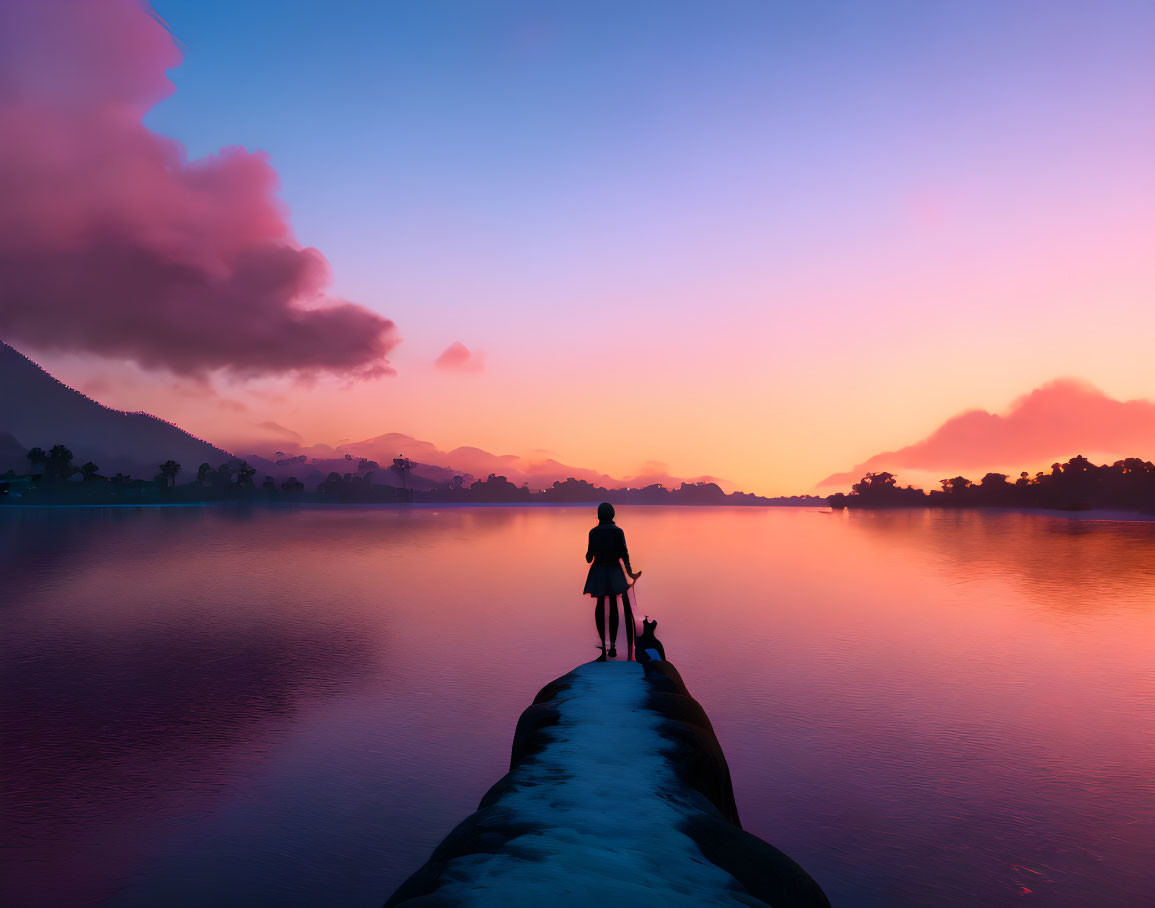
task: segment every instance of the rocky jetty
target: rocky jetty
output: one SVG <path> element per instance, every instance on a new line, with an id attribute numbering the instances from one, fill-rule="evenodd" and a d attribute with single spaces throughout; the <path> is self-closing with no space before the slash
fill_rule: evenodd
<path id="1" fill-rule="evenodd" d="M 829 902 L 815 881 L 784 853 L 741 829 L 726 760 L 706 714 L 689 693 L 674 665 L 657 657 L 643 664 L 623 661 L 585 664 L 545 686 L 519 719 L 513 741 L 510 771 L 484 795 L 477 811 L 452 830 L 424 866 L 403 883 L 385 905 L 415 908 L 438 906 L 585 906 L 590 904 L 642 906 L 774 906 L 778 908 L 828 908 Z"/>

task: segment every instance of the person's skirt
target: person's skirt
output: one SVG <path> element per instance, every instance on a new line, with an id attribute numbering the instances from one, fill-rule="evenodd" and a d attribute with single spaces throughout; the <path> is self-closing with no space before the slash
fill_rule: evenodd
<path id="1" fill-rule="evenodd" d="M 598 597 L 624 594 L 628 589 L 628 583 L 620 562 L 615 562 L 611 564 L 592 564 L 589 570 L 583 593 L 591 596 Z"/>

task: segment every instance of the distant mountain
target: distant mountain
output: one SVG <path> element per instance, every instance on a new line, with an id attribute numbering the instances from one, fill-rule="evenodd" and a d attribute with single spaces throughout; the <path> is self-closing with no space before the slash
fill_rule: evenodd
<path id="1" fill-rule="evenodd" d="M 4 472 L 10 467 L 22 473 L 28 462 L 26 458 L 27 448 L 9 432 L 0 432 L 0 472 Z M 4 392 L 0 389 L 0 399 Z M 4 406 L 1 398 L 0 400 L 0 406 Z"/>
<path id="2" fill-rule="evenodd" d="M 494 474 L 505 477 L 518 486 L 525 485 L 534 490 L 549 489 L 554 482 L 572 478 L 607 488 L 639 488 L 657 483 L 676 489 L 684 482 L 695 483 L 712 482 L 729 489 L 733 484 L 713 476 L 679 477 L 670 475 L 663 463 L 644 464 L 641 474 L 616 478 L 600 471 L 568 465 L 544 454 L 538 456 L 498 455 L 469 445 L 444 451 L 429 442 L 399 433 L 386 433 L 366 440 L 332 446 L 320 444 L 305 447 L 286 440 L 279 444 L 280 451 L 272 453 L 269 443 L 250 445 L 239 451 L 251 465 L 280 479 L 290 472 L 307 483 L 306 475 L 321 475 L 333 470 L 342 474 L 350 469 L 346 455 L 357 461 L 363 458 L 380 464 L 373 483 L 401 485 L 400 477 L 388 468 L 396 456 L 409 457 L 415 466 L 407 481 L 411 489 L 444 485 L 458 474 L 470 482 Z M 306 457 L 308 467 L 290 463 L 290 468 L 273 462 L 287 463 L 294 455 Z"/>
<path id="3" fill-rule="evenodd" d="M 119 471 L 132 474 L 136 478 L 152 479 L 159 464 L 171 459 L 181 464 L 184 470 L 193 473 L 202 461 L 217 465 L 230 459 L 231 454 L 147 413 L 129 413 L 108 408 L 58 381 L 33 361 L 0 340 L 0 473 L 10 468 L 22 473 L 28 471 L 27 450 L 33 447 L 49 448 L 58 443 L 68 446 L 78 465 L 90 460 L 98 465 L 103 476 Z"/>
<path id="4" fill-rule="evenodd" d="M 0 474 L 12 468 L 19 474 L 28 471 L 27 450 L 64 443 L 74 454 L 74 463 L 95 462 L 106 477 L 118 471 L 149 480 L 157 474 L 159 464 L 171 458 L 182 465 L 181 484 L 195 477 L 197 467 L 205 461 L 215 467 L 234 458 L 232 454 L 150 414 L 125 412 L 109 408 L 65 385 L 15 349 L 0 340 Z M 257 470 L 257 481 L 268 474 L 280 482 L 292 475 L 312 489 L 331 472 L 357 473 L 360 460 L 377 461 L 373 484 L 402 485 L 401 476 L 389 468 L 400 454 L 413 460 L 413 469 L 404 482 L 411 489 L 429 489 L 444 486 L 460 474 L 468 483 L 492 474 L 506 477 L 515 485 L 537 490 L 550 488 L 554 482 L 572 478 L 605 488 L 640 488 L 657 483 L 676 489 L 684 482 L 729 484 L 710 475 L 687 479 L 669 475 L 664 464 L 646 464 L 640 474 L 617 479 L 599 471 L 567 465 L 547 456 L 496 455 L 475 447 L 458 447 L 448 452 L 405 434 L 387 433 L 376 437 L 334 447 L 318 444 L 306 447 L 286 440 L 277 452 L 247 446 L 235 452 Z"/>
<path id="5" fill-rule="evenodd" d="M 339 454 L 349 453 L 356 457 L 366 457 L 388 464 L 401 453 L 424 466 L 440 468 L 447 474 L 443 478 L 448 481 L 455 473 L 482 479 L 490 474 L 503 475 L 516 484 L 528 483 L 532 489 L 547 488 L 555 481 L 572 477 L 603 485 L 619 485 L 624 484 L 599 471 L 566 465 L 551 458 L 527 458 L 514 455 L 497 455 L 473 446 L 462 446 L 443 452 L 430 443 L 397 433 L 387 433 L 376 437 L 358 442 L 339 445 L 336 449 Z"/>

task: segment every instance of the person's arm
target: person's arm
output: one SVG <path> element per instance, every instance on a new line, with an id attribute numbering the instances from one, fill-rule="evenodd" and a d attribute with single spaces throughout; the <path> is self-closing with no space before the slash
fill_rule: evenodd
<path id="1" fill-rule="evenodd" d="M 591 563 L 594 557 L 593 548 L 593 530 L 591 529 L 588 539 L 586 558 L 587 563 Z"/>

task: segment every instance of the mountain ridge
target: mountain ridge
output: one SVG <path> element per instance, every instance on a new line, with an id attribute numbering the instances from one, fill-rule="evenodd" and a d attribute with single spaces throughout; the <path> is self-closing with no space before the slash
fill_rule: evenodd
<path id="1" fill-rule="evenodd" d="M 229 452 L 151 413 L 116 410 L 67 385 L 20 351 L 0 339 L 0 431 L 20 445 L 25 453 L 32 448 L 64 444 L 74 453 L 74 462 L 94 461 L 104 473 L 116 471 L 153 474 L 161 462 L 172 458 L 188 467 L 205 461 L 217 464 L 233 457 Z M 15 464 L 13 443 L 8 442 L 0 448 L 0 472 L 9 469 L 24 473 L 28 467 L 27 459 Z"/>

